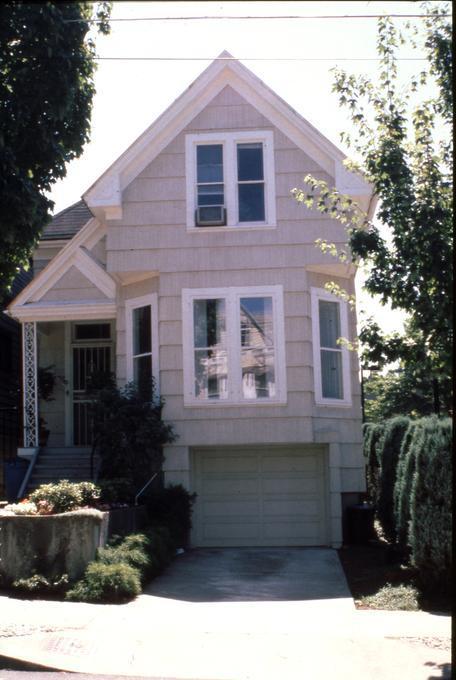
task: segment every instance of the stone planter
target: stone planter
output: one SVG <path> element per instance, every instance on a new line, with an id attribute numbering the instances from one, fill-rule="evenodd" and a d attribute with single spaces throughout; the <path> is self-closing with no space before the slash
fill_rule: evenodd
<path id="1" fill-rule="evenodd" d="M 36 573 L 49 577 L 57 577 L 66 573 L 72 581 L 81 577 L 88 563 L 95 558 L 97 548 L 106 544 L 108 525 L 108 513 L 92 509 L 85 509 L 49 516 L 30 515 L 26 516 L 10 515 L 0 516 L 0 586 L 8 586 L 18 578 L 27 578 Z"/>

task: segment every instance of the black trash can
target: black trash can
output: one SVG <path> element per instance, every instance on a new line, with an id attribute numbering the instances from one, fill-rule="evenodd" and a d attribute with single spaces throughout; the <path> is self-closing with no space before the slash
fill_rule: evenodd
<path id="1" fill-rule="evenodd" d="M 375 513 L 374 506 L 368 503 L 362 503 L 347 507 L 347 513 L 348 535 L 350 545 L 351 544 L 365 545 L 371 540 L 375 538 L 374 521 L 374 517 Z"/>
<path id="2" fill-rule="evenodd" d="M 6 498 L 11 504 L 17 500 L 17 496 L 29 465 L 29 461 L 18 457 L 12 460 L 4 462 L 4 475 Z"/>

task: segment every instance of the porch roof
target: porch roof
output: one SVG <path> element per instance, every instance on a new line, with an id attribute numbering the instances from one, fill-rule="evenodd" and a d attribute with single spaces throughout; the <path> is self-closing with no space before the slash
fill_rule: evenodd
<path id="1" fill-rule="evenodd" d="M 108 319 L 116 318 L 116 304 L 114 300 L 102 301 L 86 300 L 88 301 L 80 300 L 76 302 L 65 301 L 61 302 L 57 301 L 47 302 L 43 301 L 27 303 L 23 305 L 15 307 L 14 312 L 14 317 L 20 321 L 46 321 Z"/>

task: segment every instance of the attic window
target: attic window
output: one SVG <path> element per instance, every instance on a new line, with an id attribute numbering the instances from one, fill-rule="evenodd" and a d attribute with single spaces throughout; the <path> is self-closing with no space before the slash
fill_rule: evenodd
<path id="1" fill-rule="evenodd" d="M 276 218 L 275 213 L 275 190 L 273 152 L 273 132 L 265 130 L 232 132 L 208 133 L 187 135 L 186 142 L 187 223 L 187 227 L 192 230 L 204 231 L 203 227 L 274 227 Z"/>

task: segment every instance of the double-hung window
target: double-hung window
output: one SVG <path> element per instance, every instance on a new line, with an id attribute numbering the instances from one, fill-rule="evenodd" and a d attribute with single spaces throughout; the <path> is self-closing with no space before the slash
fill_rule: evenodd
<path id="1" fill-rule="evenodd" d="M 348 338 L 347 303 L 339 299 L 324 289 L 311 288 L 312 313 L 315 396 L 317 404 L 336 405 L 351 405 L 350 366 L 349 350 L 340 342 L 340 338 Z"/>
<path id="2" fill-rule="evenodd" d="M 284 402 L 286 398 L 282 290 L 281 286 L 214 289 L 184 289 L 183 294 L 184 345 L 184 379 L 185 401 L 187 405 L 202 405 L 210 403 L 226 404 Z"/>
<path id="3" fill-rule="evenodd" d="M 125 301 L 126 313 L 126 358 L 127 362 L 126 371 L 127 382 L 134 382 L 140 394 L 146 397 L 151 395 L 152 376 L 156 379 L 155 386 L 158 391 L 158 329 L 157 322 L 158 314 L 157 293 Z"/>
<path id="4" fill-rule="evenodd" d="M 201 144 L 196 147 L 196 164 L 197 168 L 196 177 L 196 201 L 197 205 L 196 216 L 196 222 L 204 222 L 213 224 L 218 222 L 224 225 L 225 221 L 225 202 L 223 162 L 223 144 Z"/>
<path id="5" fill-rule="evenodd" d="M 263 130 L 261 131 L 249 131 L 188 134 L 186 138 L 187 228 L 202 230 L 209 227 L 274 227 L 276 220 L 273 143 L 273 131 Z"/>

